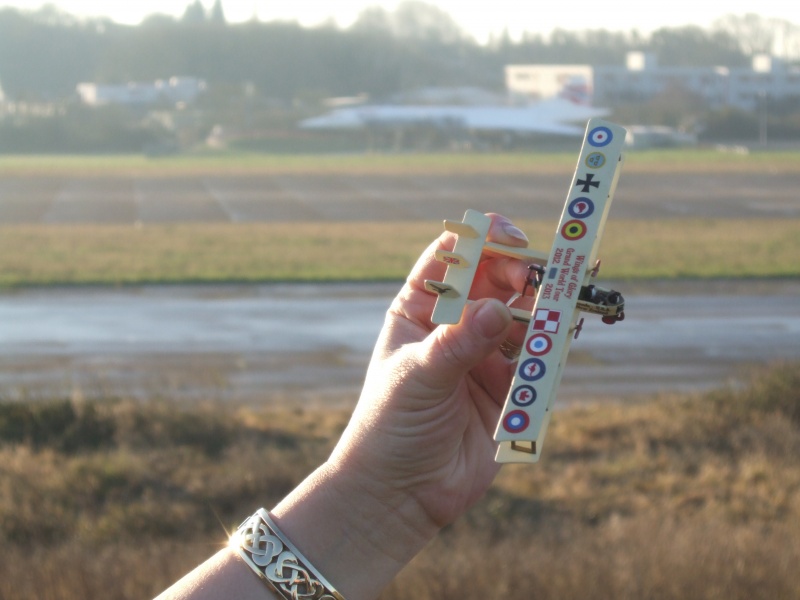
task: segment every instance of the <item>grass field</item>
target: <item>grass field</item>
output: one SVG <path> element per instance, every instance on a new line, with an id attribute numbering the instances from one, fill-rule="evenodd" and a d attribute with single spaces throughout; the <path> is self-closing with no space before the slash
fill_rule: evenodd
<path id="1" fill-rule="evenodd" d="M 441 231 L 439 223 L 385 222 L 377 223 L 215 224 L 150 225 L 143 227 L 108 225 L 25 225 L 0 227 L 0 286 L 71 284 L 113 284 L 175 282 L 402 280 L 419 254 Z M 731 278 L 800 277 L 800 227 L 797 220 L 722 220 L 682 219 L 653 221 L 620 219 L 609 222 L 600 250 L 604 278 L 633 279 L 722 277 Z M 552 226 L 535 220 L 519 222 L 532 241 L 531 246 L 548 251 L 553 234 Z"/>
<path id="2" fill-rule="evenodd" d="M 74 203 L 52 200 L 63 189 L 72 194 L 69 182 L 84 182 L 105 177 L 155 178 L 223 176 L 281 173 L 403 175 L 402 180 L 414 181 L 414 174 L 477 174 L 569 171 L 574 168 L 575 154 L 287 155 L 225 153 L 151 158 L 133 156 L 0 156 L 0 177 L 9 179 L 9 211 L 24 213 L 29 203 L 30 222 L 0 226 L 0 286 L 172 282 L 248 282 L 328 280 L 394 280 L 403 278 L 420 251 L 440 232 L 440 223 L 426 220 L 406 221 L 389 216 L 378 222 L 334 220 L 323 221 L 267 222 L 252 204 L 247 206 L 263 219 L 240 223 L 202 222 L 221 207 L 199 188 L 189 186 L 180 193 L 196 194 L 190 200 L 180 196 L 172 210 L 198 223 L 171 224 L 159 222 L 131 225 L 72 223 Z M 793 197 L 786 192 L 794 174 L 800 175 L 800 152 L 759 152 L 743 155 L 705 150 L 629 152 L 624 173 L 706 173 L 717 177 L 693 176 L 696 186 L 709 179 L 714 182 L 696 194 L 717 193 L 712 202 L 726 218 L 666 218 L 611 219 L 600 250 L 604 265 L 603 277 L 626 279 L 728 277 L 797 277 L 800 273 L 800 220 L 769 213 L 773 218 L 737 218 L 734 207 L 760 202 L 794 210 Z M 83 210 L 123 211 L 114 218 L 123 219 L 137 210 L 129 179 L 113 180 L 112 188 L 76 188 L 95 195 Z M 535 248 L 549 250 L 554 225 L 535 221 L 521 221 Z M 301 188 L 299 201 L 290 191 L 262 203 L 275 209 L 306 210 Z M 738 182 L 736 201 L 727 202 L 725 172 L 747 173 Z M 53 187 L 15 189 L 14 177 L 20 182 L 53 179 Z M 46 223 L 46 207 L 57 203 L 65 222 Z M 309 193 L 314 199 L 325 196 L 325 179 L 315 180 Z M 150 204 L 158 207 L 177 193 L 168 186 Z M 704 204 L 690 195 L 680 206 L 693 209 Z M 362 199 L 358 207 L 374 209 L 381 201 Z M 336 196 L 356 194 L 350 187 L 330 191 Z M 193 204 L 212 206 L 195 213 L 184 207 Z M 645 198 L 651 179 L 639 179 Z M 402 201 L 393 200 L 389 208 L 402 208 Z M 668 202 L 672 176 L 664 193 Z M 249 188 L 239 188 L 239 194 L 251 194 Z M 779 199 L 772 201 L 769 185 Z"/>
<path id="3" fill-rule="evenodd" d="M 75 156 L 64 155 L 0 156 L 0 176 L 132 176 L 165 177 L 193 175 L 303 173 L 311 174 L 332 173 L 371 174 L 514 173 L 544 172 L 556 168 L 573 169 L 578 148 L 577 142 L 575 152 L 551 153 L 524 153 L 350 154 L 304 155 L 241 153 L 208 153 L 149 158 L 141 155 Z M 633 172 L 745 172 L 760 173 L 797 172 L 800 167 L 800 151 L 770 151 L 739 154 L 700 149 L 694 150 L 680 149 L 626 153 L 625 170 Z"/>
<path id="4" fill-rule="evenodd" d="M 556 412 L 541 463 L 534 466 L 505 466 L 487 497 L 425 550 L 381 597 L 385 600 L 405 599 L 436 600 L 522 597 L 540 599 L 709 599 L 796 598 L 800 590 L 800 468 L 800 364 L 783 364 L 755 374 L 749 385 L 739 390 L 724 389 L 698 396 L 645 398 L 626 405 L 593 405 Z M 165 403 L 116 400 L 83 404 L 57 400 L 0 404 L 0 542 L 0 598 L 77 600 L 146 598 L 155 594 L 224 544 L 225 532 L 260 505 L 270 506 L 326 457 L 348 418 L 344 412 L 239 407 L 212 403 L 187 408 Z"/>

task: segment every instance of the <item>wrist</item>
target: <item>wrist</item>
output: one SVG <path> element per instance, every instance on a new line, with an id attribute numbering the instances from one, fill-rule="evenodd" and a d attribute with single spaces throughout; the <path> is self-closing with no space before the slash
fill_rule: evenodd
<path id="1" fill-rule="evenodd" d="M 438 528 L 425 514 L 413 497 L 402 490 L 389 488 L 360 476 L 355 470 L 336 463 L 326 463 L 313 473 L 271 511 L 274 521 L 314 566 L 349 600 L 377 597 L 380 592 L 396 575 L 437 533 Z"/>

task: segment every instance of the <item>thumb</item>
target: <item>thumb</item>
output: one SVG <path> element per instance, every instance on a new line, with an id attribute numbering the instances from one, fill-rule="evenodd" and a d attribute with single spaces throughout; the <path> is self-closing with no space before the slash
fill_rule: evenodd
<path id="1" fill-rule="evenodd" d="M 425 367 L 420 374 L 430 389 L 445 389 L 454 388 L 469 370 L 488 357 L 502 342 L 508 335 L 512 321 L 510 310 L 498 299 L 482 299 L 468 305 L 459 324 L 439 326 L 422 344 L 422 363 Z"/>

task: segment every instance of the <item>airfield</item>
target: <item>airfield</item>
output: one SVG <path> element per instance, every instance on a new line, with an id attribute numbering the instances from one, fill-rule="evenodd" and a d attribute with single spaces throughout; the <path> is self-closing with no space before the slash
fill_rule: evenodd
<path id="1" fill-rule="evenodd" d="M 172 398 L 224 398 L 257 402 L 267 388 L 273 400 L 353 402 L 382 316 L 399 283 L 323 286 L 134 286 L 117 289 L 90 287 L 17 289 L 0 295 L 0 316 L 16 328 L 6 327 L 0 367 L 0 389 L 6 397 L 67 395 L 88 396 L 165 394 Z M 129 173 L 103 172 L 6 173 L 0 180 L 0 227 L 29 226 L 65 226 L 133 226 L 181 224 L 314 223 L 438 223 L 445 218 L 459 218 L 467 208 L 503 213 L 511 218 L 557 222 L 574 165 L 566 163 L 509 170 L 420 168 L 408 173 L 354 168 L 301 172 L 291 170 L 228 172 L 221 168 Z M 629 320 L 612 328 L 592 322 L 573 349 L 561 397 L 574 400 L 596 397 L 630 397 L 643 393 L 698 390 L 733 382 L 751 366 L 779 358 L 799 358 L 795 341 L 800 319 L 792 300 L 798 293 L 796 281 L 718 282 L 694 281 L 611 282 L 627 296 Z M 625 165 L 611 212 L 611 221 L 636 220 L 649 222 L 713 220 L 796 219 L 800 216 L 796 169 L 779 168 L 740 169 L 734 156 L 708 169 Z M 274 305 L 284 300 L 294 307 L 310 301 L 303 316 Z M 772 315 L 768 323 L 757 321 L 767 305 Z M 289 318 L 295 318 L 295 335 L 284 326 Z M 19 330 L 40 332 L 27 339 Z M 550 242 L 534 241 L 533 246 L 547 248 Z M 316 338 L 303 322 L 318 330 Z M 174 313 L 163 307 L 178 303 Z M 274 343 L 284 339 L 291 349 Z M 635 351 L 643 343 L 649 351 Z"/>
<path id="2" fill-rule="evenodd" d="M 157 177 L 137 176 L 7 176 L 0 179 L 0 225 L 35 224 L 120 224 L 297 222 L 436 221 L 446 218 L 459 218 L 467 208 L 501 213 L 511 218 L 557 220 L 561 213 L 571 170 L 560 168 L 551 173 L 409 174 L 263 174 Z M 800 218 L 797 172 L 741 172 L 734 169 L 715 172 L 623 172 L 612 210 L 611 219 L 654 219 L 689 217 L 721 219 L 746 218 Z"/>

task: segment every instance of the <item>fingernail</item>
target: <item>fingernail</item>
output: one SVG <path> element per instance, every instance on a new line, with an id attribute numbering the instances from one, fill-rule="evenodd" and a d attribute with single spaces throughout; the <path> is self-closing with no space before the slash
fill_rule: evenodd
<path id="1" fill-rule="evenodd" d="M 502 226 L 503 232 L 514 238 L 527 242 L 529 241 L 526 235 L 520 229 L 513 225 L 509 223 Z"/>
<path id="2" fill-rule="evenodd" d="M 480 334 L 487 338 L 491 338 L 495 337 L 505 330 L 510 320 L 510 314 L 507 308 L 498 300 L 492 299 L 483 304 L 474 315 L 473 320 L 473 324 Z"/>

